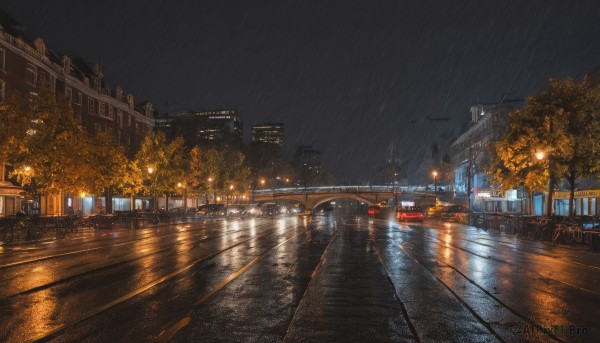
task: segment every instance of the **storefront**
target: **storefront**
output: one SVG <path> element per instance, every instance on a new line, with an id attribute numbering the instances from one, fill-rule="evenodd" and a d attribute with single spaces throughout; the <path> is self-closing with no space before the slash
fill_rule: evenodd
<path id="1" fill-rule="evenodd" d="M 20 187 L 16 186 L 11 183 L 7 181 L 0 181 L 0 217 L 14 215 L 21 210 L 21 204 L 24 194 L 24 190 Z"/>
<path id="2" fill-rule="evenodd" d="M 576 215 L 592 216 L 596 216 L 600 211 L 599 207 L 600 203 L 599 201 L 600 197 L 600 189 L 590 189 L 588 190 L 579 190 L 574 192 L 574 207 Z M 570 191 L 559 191 L 554 193 L 554 214 L 564 216 L 569 216 L 569 203 Z"/>

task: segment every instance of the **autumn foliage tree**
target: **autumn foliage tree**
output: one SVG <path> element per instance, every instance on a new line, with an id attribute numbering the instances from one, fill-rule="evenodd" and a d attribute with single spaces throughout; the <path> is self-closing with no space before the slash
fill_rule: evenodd
<path id="1" fill-rule="evenodd" d="M 498 184 L 505 190 L 522 184 L 533 191 L 540 191 L 547 187 L 548 196 L 546 214 L 551 215 L 553 192 L 558 180 L 567 179 L 570 189 L 570 215 L 574 215 L 574 194 L 577 178 L 582 177 L 596 176 L 600 170 L 600 93 L 599 87 L 590 85 L 588 78 L 577 82 L 571 79 L 559 80 L 550 79 L 549 88 L 536 97 L 531 96 L 527 98 L 524 108 L 511 112 L 506 130 L 502 139 L 493 144 L 490 161 L 487 167 L 488 174 L 492 175 L 492 180 Z"/>
<path id="2" fill-rule="evenodd" d="M 154 197 L 166 195 L 168 205 L 168 196 L 173 193 L 177 192 L 177 184 L 185 180 L 187 169 L 187 159 L 183 139 L 178 138 L 168 143 L 164 133 L 159 132 L 157 133 L 150 133 L 146 135 L 137 153 L 133 162 L 134 166 L 130 167 L 132 171 L 137 171 L 141 177 L 143 184 L 142 188 L 145 193 Z"/>
<path id="3" fill-rule="evenodd" d="M 0 159 L 13 166 L 14 170 L 12 174 L 32 195 L 68 193 L 77 193 L 86 187 L 87 177 L 93 167 L 85 163 L 86 146 L 88 138 L 84 130 L 74 118 L 73 112 L 67 103 L 48 88 L 40 85 L 37 95 L 25 98 L 14 95 L 0 106 L 0 115 L 3 119 L 0 128 Z"/>

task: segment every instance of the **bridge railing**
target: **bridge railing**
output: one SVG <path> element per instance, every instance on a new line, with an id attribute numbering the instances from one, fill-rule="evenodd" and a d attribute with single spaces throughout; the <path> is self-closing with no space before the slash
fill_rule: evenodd
<path id="1" fill-rule="evenodd" d="M 357 193 L 380 192 L 392 192 L 396 191 L 405 192 L 425 192 L 427 187 L 421 186 L 403 186 L 381 185 L 373 185 L 371 186 L 329 186 L 307 187 L 297 187 L 275 188 L 256 189 L 251 191 L 253 195 L 272 194 L 305 194 L 328 193 Z"/>

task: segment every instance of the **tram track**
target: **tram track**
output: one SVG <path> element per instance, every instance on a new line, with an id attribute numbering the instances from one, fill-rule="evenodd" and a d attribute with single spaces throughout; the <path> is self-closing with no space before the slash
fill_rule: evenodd
<path id="1" fill-rule="evenodd" d="M 497 249 L 497 245 L 505 246 L 515 251 L 542 256 L 556 260 L 577 265 L 600 270 L 600 266 L 586 264 L 568 259 L 558 258 L 557 256 L 546 253 L 543 253 L 539 251 L 516 246 L 515 244 L 491 238 L 481 237 L 478 239 L 490 242 L 496 245 L 486 244 L 473 240 L 452 235 L 450 235 L 454 238 L 476 244 Z M 528 245 L 535 243 L 539 243 L 549 247 L 558 247 L 567 251 L 569 251 L 567 247 L 559 246 L 545 242 L 528 240 L 528 239 L 517 238 L 521 243 L 525 243 Z M 406 225 L 409 227 L 415 229 L 427 229 L 439 231 L 446 231 L 446 229 L 431 227 L 432 226 L 426 227 L 421 224 L 419 225 Z"/>
<path id="2" fill-rule="evenodd" d="M 63 278 L 35 287 L 12 294 L 0 297 L 0 304 L 5 301 L 15 297 L 33 293 L 53 287 L 91 274 L 137 261 L 159 254 L 171 251 L 164 257 L 179 253 L 189 251 L 195 248 L 200 248 L 203 243 L 204 243 L 246 230 L 240 229 L 217 236 L 202 238 L 196 241 L 192 238 L 185 241 L 180 241 L 158 250 L 143 255 L 128 259 L 105 265 L 95 268 Z M 179 246 L 190 246 L 182 250 L 172 250 Z M 252 238 L 258 238 L 272 233 L 268 232 Z M 251 238 L 243 242 L 253 239 Z M 266 224 L 261 227 L 266 227 Z"/>
<path id="3" fill-rule="evenodd" d="M 487 297 L 497 304 L 508 311 L 518 319 L 526 323 L 532 327 L 536 327 L 537 323 L 525 314 L 518 310 L 510 306 L 455 266 L 439 259 L 427 252 L 423 247 L 419 248 L 409 240 L 403 239 L 399 242 L 399 237 L 392 235 L 396 233 L 408 234 L 407 230 L 394 230 L 390 233 L 385 234 L 391 245 L 399 250 L 406 256 L 426 270 L 445 288 L 483 325 L 499 340 L 503 342 L 507 341 L 502 335 L 502 333 L 497 331 L 491 324 L 501 325 L 504 323 L 492 323 L 485 320 L 478 314 L 476 309 L 471 306 L 468 299 L 463 299 L 453 287 L 441 278 L 434 269 L 441 267 L 444 268 L 449 268 L 469 284 L 475 287 Z M 429 234 L 422 230 L 423 237 L 431 239 L 436 244 L 445 247 L 449 247 L 459 253 L 470 254 L 490 260 L 489 256 L 486 257 L 468 250 L 433 235 Z M 596 295 L 600 294 L 571 284 L 552 279 L 542 275 L 534 273 L 542 278 L 554 281 L 570 287 Z M 565 341 L 550 332 L 547 336 L 543 336 L 540 342 L 549 339 L 559 342 Z M 423 250 L 423 256 L 419 256 L 405 247 L 412 247 L 418 250 Z M 497 263 L 505 263 L 515 267 L 513 263 L 496 259 L 491 259 Z M 382 263 L 389 277 L 390 273 L 382 258 Z M 381 256 L 380 249 L 374 241 L 377 253 Z M 477 244 L 479 242 L 470 242 Z M 434 264 L 435 268 L 431 267 Z"/>
<path id="4" fill-rule="evenodd" d="M 433 269 L 418 256 L 410 252 L 401 244 L 396 242 L 395 246 L 407 256 L 420 265 L 425 269 L 442 285 L 466 308 L 491 332 L 501 341 L 505 342 L 506 340 L 502 338 L 501 334 L 494 329 L 491 324 L 484 320 L 471 305 L 469 305 L 468 300 L 463 299 L 450 285 L 439 277 Z M 535 321 L 519 311 L 513 308 L 501 300 L 471 278 L 457 268 L 441 260 L 433 258 L 428 258 L 428 261 L 451 269 L 469 283 L 477 288 L 487 296 L 520 319 L 526 322 L 533 327 L 537 325 Z M 551 333 L 547 336 L 558 342 L 565 342 Z M 412 245 L 412 243 L 406 242 L 402 242 L 405 244 Z"/>
<path id="5" fill-rule="evenodd" d="M 509 265 L 513 267 L 519 267 L 519 266 L 511 262 L 487 255 L 481 255 L 466 248 L 447 241 L 423 231 L 423 236 L 432 239 L 437 244 L 444 247 L 449 247 L 456 251 L 461 251 L 465 253 L 499 263 Z M 600 292 L 588 289 L 575 285 L 575 284 L 547 276 L 531 270 L 530 272 L 545 280 L 548 280 L 562 284 L 593 295 L 600 296 Z M 558 259 L 554 257 L 543 254 L 536 254 L 538 255 L 554 259 L 564 263 L 573 263 L 572 261 L 566 261 Z M 579 263 L 574 263 L 580 266 L 589 268 L 598 269 L 596 266 L 592 266 Z M 471 243 L 476 244 L 482 244 L 471 240 L 467 240 Z M 407 233 L 401 230 L 397 230 L 398 233 Z M 461 240 L 466 240 L 454 236 L 451 237 Z M 528 252 L 525 250 L 521 250 L 521 252 Z M 484 244 L 482 245 L 490 247 Z"/>
<path id="6" fill-rule="evenodd" d="M 254 240 L 274 235 L 278 235 L 287 236 L 290 232 L 287 230 L 290 226 L 286 226 L 283 233 L 278 230 L 273 230 L 262 234 L 230 245 L 206 256 L 201 257 L 174 271 L 125 294 L 101 306 L 99 306 L 87 312 L 68 322 L 61 324 L 53 329 L 28 340 L 31 342 L 45 342 L 55 338 L 70 328 L 117 306 L 157 286 L 174 279 L 183 273 L 212 259 L 223 253 Z M 308 232 L 297 227 L 295 229 L 300 232 L 296 233 L 257 256 L 250 262 L 237 271 L 244 269 L 232 279 L 227 282 L 227 284 L 240 274 L 251 265 L 255 263 L 263 257 L 270 251 L 299 235 Z M 213 288 L 211 295 L 221 289 L 224 285 L 219 288 L 214 290 L 218 285 Z"/>
<path id="7" fill-rule="evenodd" d="M 516 252 L 535 255 L 553 259 L 562 263 L 566 263 L 597 270 L 600 270 L 600 266 L 592 265 L 579 262 L 568 259 L 563 259 L 550 254 L 540 252 L 528 249 L 517 247 L 513 244 L 486 238 L 481 238 L 503 246 L 505 246 Z M 420 230 L 426 236 L 438 240 L 456 247 L 459 249 L 472 253 L 474 255 L 490 259 L 496 259 L 491 256 L 484 256 L 468 250 L 468 249 L 459 247 L 454 244 L 425 232 L 428 230 L 442 231 L 446 230 L 431 227 L 427 227 L 420 225 L 409 225 L 397 223 L 413 229 Z M 478 241 L 453 235 L 443 231 L 443 233 L 455 239 L 495 249 L 499 249 L 497 245 L 486 244 Z M 506 262 L 507 261 L 497 259 L 502 262 Z M 404 232 L 401 230 L 397 230 L 397 232 Z"/>
<path id="8" fill-rule="evenodd" d="M 0 265 L 0 270 L 11 268 L 19 266 L 38 262 L 48 260 L 92 252 L 105 249 L 110 249 L 115 247 L 138 243 L 147 240 L 159 240 L 163 238 L 180 234 L 181 231 L 156 235 L 151 233 L 138 238 L 132 239 L 91 248 L 72 251 L 56 254 L 43 256 L 20 261 L 3 264 Z M 209 229 L 212 231 L 217 230 L 221 227 L 215 225 L 215 226 L 195 228 L 187 230 L 187 232 L 193 232 Z M 98 241 L 89 241 L 82 244 L 91 244 L 98 243 Z"/>

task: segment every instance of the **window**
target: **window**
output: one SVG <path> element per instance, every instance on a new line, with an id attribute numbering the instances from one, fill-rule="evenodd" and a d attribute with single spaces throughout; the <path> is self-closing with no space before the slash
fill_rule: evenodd
<path id="1" fill-rule="evenodd" d="M 37 83 L 37 67 L 30 63 L 28 63 L 26 69 L 26 73 L 25 78 L 26 82 L 30 84 L 35 86 Z"/>
<path id="2" fill-rule="evenodd" d="M 132 94 L 128 94 L 127 96 L 127 100 L 129 107 L 129 108 L 134 109 L 134 98 Z"/>
<path id="3" fill-rule="evenodd" d="M 72 89 L 70 87 L 66 87 L 65 90 L 65 97 L 69 103 L 72 101 Z"/>
<path id="4" fill-rule="evenodd" d="M 77 92 L 77 96 L 75 100 L 75 104 L 77 105 L 81 105 L 82 103 L 82 94 L 81 92 Z"/>
<path id="5" fill-rule="evenodd" d="M 131 128 L 132 124 L 132 117 L 129 113 L 127 116 L 128 116 L 128 126 L 130 126 Z"/>
<path id="6" fill-rule="evenodd" d="M 114 119 L 114 108 L 112 106 L 108 105 L 108 114 L 109 118 Z"/>
<path id="7" fill-rule="evenodd" d="M 99 114 L 100 116 L 104 116 L 106 115 L 105 104 L 101 102 L 98 103 L 99 109 Z"/>
<path id="8" fill-rule="evenodd" d="M 123 121 L 122 112 L 119 108 L 117 111 L 117 121 L 119 125 L 119 128 L 122 129 L 123 127 Z"/>
<path id="9" fill-rule="evenodd" d="M 102 127 L 101 124 L 97 123 L 95 123 L 95 133 L 98 134 L 102 131 Z"/>
<path id="10" fill-rule="evenodd" d="M 88 99 L 88 113 L 89 113 L 93 115 L 97 114 L 96 113 L 95 108 L 95 103 L 94 99 Z"/>
<path id="11" fill-rule="evenodd" d="M 117 135 L 116 140 L 117 138 L 117 145 L 121 145 L 121 131 L 119 128 L 116 133 Z"/>
<path id="12" fill-rule="evenodd" d="M 0 49 L 0 70 L 5 70 L 5 51 L 2 49 Z"/>

